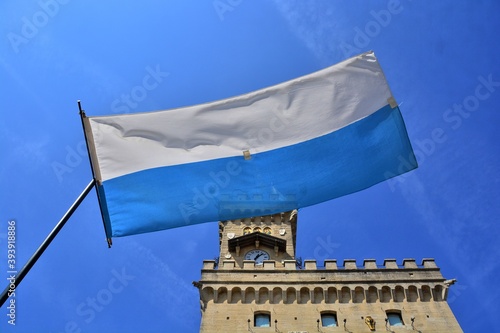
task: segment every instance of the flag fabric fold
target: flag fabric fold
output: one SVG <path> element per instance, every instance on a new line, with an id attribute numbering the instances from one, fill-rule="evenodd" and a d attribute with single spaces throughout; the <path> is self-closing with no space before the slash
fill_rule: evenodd
<path id="1" fill-rule="evenodd" d="M 98 193 L 109 237 L 123 236 L 213 221 L 271 214 L 308 206 L 361 190 L 417 167 L 402 117 L 391 93 L 381 68 L 373 52 L 367 52 L 317 72 L 247 94 L 209 103 L 169 110 L 119 115 L 84 117 L 84 125 L 95 176 L 98 182 Z"/>

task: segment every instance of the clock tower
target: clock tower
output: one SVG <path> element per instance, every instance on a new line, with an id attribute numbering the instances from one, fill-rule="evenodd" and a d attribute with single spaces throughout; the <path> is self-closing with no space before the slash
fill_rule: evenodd
<path id="1" fill-rule="evenodd" d="M 449 288 L 456 281 L 444 279 L 433 259 L 423 259 L 420 266 L 412 259 L 405 259 L 399 266 L 394 259 L 385 259 L 382 265 L 378 265 L 374 259 L 365 259 L 360 267 L 354 259 L 346 259 L 341 267 L 334 258 L 319 264 L 313 259 L 299 263 L 296 258 L 297 210 L 277 214 L 219 222 L 219 236 L 220 248 L 218 260 L 204 260 L 200 281 L 192 282 L 199 290 L 202 319 L 200 329 L 201 333 L 268 332 L 302 333 L 321 332 L 404 332 L 408 331 L 461 333 L 461 329 L 446 301 Z"/>
<path id="2" fill-rule="evenodd" d="M 294 260 L 295 256 L 296 224 L 297 211 L 285 213 L 219 222 L 219 238 L 220 242 L 219 265 L 233 266 L 236 268 L 247 268 L 252 267 L 256 269 L 263 268 L 265 264 L 270 265 L 271 263 L 277 267 L 284 267 L 284 260 Z"/>

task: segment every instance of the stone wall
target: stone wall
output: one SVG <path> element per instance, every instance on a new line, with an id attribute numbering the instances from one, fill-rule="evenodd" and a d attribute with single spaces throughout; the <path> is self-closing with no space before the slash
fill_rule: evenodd
<path id="1" fill-rule="evenodd" d="M 202 270 L 202 278 L 199 283 L 202 318 L 201 332 L 373 332 L 365 321 L 370 317 L 376 322 L 375 331 L 388 331 L 399 332 L 409 330 L 432 332 L 462 332 L 446 301 L 448 289 L 453 282 L 445 280 L 433 259 L 424 259 L 421 265 L 417 265 L 414 259 L 405 259 L 400 266 L 392 259 L 388 259 L 379 267 L 373 259 L 366 259 L 359 268 L 354 260 L 345 260 L 342 266 L 338 266 L 336 260 L 325 260 L 320 268 L 314 260 L 304 260 L 304 269 L 298 269 L 294 260 L 287 260 L 283 264 L 265 260 L 264 265 L 257 266 L 251 261 L 244 261 L 244 268 L 239 268 L 230 260 L 225 261 L 216 269 L 214 261 L 205 261 Z M 269 314 L 272 327 L 254 327 L 254 315 L 260 312 Z M 338 327 L 322 327 L 321 322 L 321 313 L 330 313 L 336 315 Z M 387 312 L 395 312 L 400 314 L 404 325 L 399 327 L 386 324 Z"/>

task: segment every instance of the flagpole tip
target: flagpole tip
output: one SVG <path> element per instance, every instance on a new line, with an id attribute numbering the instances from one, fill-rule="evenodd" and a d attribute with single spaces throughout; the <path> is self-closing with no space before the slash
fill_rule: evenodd
<path id="1" fill-rule="evenodd" d="M 81 105 L 81 101 L 79 100 L 77 100 L 77 102 L 80 114 L 81 113 L 83 113 L 83 110 Z"/>

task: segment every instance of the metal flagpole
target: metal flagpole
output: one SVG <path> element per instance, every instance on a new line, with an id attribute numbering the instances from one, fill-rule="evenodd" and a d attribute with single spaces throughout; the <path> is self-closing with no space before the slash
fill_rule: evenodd
<path id="1" fill-rule="evenodd" d="M 0 300 L 0 306 L 2 306 L 19 285 L 25 276 L 43 253 L 65 224 L 70 217 L 94 186 L 96 183 L 95 179 L 92 180 L 69 209 L 51 232 L 32 256 L 21 270 L 16 274 L 14 282 L 9 284 L 5 289 L 2 294 Z"/>
<path id="2" fill-rule="evenodd" d="M 94 166 L 92 162 L 92 155 L 90 150 L 89 143 L 87 136 L 87 133 L 85 129 L 85 125 L 84 118 L 86 117 L 85 114 L 84 110 L 82 108 L 80 99 L 76 102 L 78 103 L 79 112 L 81 120 L 82 128 L 84 134 L 89 160 L 90 166 L 92 173 L 93 178 L 95 181 L 96 177 L 94 170 Z M 98 186 L 95 187 L 102 219 L 106 236 L 107 236 L 106 241 L 107 239 L 108 248 L 110 248 L 112 244 L 112 239 L 108 236 L 103 209 L 100 198 Z M 96 181 L 96 185 L 100 185 L 97 183 Z"/>

